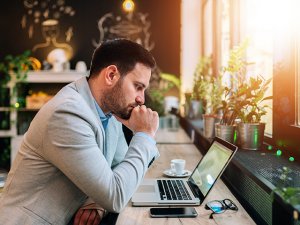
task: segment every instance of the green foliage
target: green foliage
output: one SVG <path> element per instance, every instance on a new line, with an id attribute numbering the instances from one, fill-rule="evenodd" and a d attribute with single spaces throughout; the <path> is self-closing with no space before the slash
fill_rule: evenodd
<path id="1" fill-rule="evenodd" d="M 9 85 L 11 80 L 13 84 L 17 84 L 18 82 L 22 82 L 26 81 L 27 77 L 27 74 L 32 64 L 30 58 L 31 51 L 25 51 L 24 53 L 16 56 L 9 55 L 5 56 L 4 61 L 0 63 L 0 88 L 3 89 L 8 87 L 12 89 L 11 96 L 9 97 L 14 98 L 16 98 L 16 85 L 10 86 Z M 5 96 L 1 94 L 0 96 Z"/>
<path id="2" fill-rule="evenodd" d="M 0 146 L 2 146 L 2 148 L 0 150 L 0 168 L 3 169 L 9 169 L 10 165 L 10 154 L 11 150 L 10 143 L 10 138 L 0 138 Z"/>
<path id="3" fill-rule="evenodd" d="M 231 76 L 231 85 L 240 84 L 244 82 L 245 80 L 245 76 L 247 63 L 245 59 L 246 50 L 249 44 L 249 42 L 247 39 L 239 45 L 232 47 L 234 48 L 230 51 L 229 58 L 227 65 L 227 67 L 224 67 L 224 72 L 229 72 Z"/>
<path id="4" fill-rule="evenodd" d="M 160 117 L 164 115 L 164 107 L 163 102 L 164 96 L 163 91 L 162 93 L 159 89 L 153 88 L 149 90 L 148 93 L 150 97 L 150 98 L 147 102 L 147 107 L 151 108 L 151 109 L 156 111 Z"/>
<path id="5" fill-rule="evenodd" d="M 185 98 L 186 105 L 187 103 L 189 105 L 192 99 L 192 93 L 188 92 L 186 92 L 185 94 L 184 92 Z"/>
<path id="6" fill-rule="evenodd" d="M 176 87 L 180 90 L 180 79 L 175 75 L 167 73 L 160 73 L 160 79 L 159 86 L 157 87 L 150 87 L 149 91 L 148 92 L 150 98 L 148 102 L 147 101 L 147 106 L 154 110 L 158 113 L 159 117 L 164 115 L 164 99 L 165 95 L 171 88 Z"/>
<path id="7" fill-rule="evenodd" d="M 223 110 L 223 117 L 220 124 L 233 125 L 236 118 L 240 118 L 243 123 L 259 123 L 262 116 L 266 115 L 267 111 L 268 105 L 262 105 L 262 102 L 266 100 L 272 99 L 272 96 L 264 97 L 267 90 L 272 79 L 265 80 L 263 77 L 259 76 L 255 78 L 251 77 L 248 83 L 245 82 L 239 85 L 237 89 L 235 90 L 225 87 L 225 97 L 222 101 L 222 105 L 221 109 Z"/>
<path id="8" fill-rule="evenodd" d="M 257 76 L 256 78 L 250 77 L 249 82 L 246 78 L 246 66 L 248 65 L 245 59 L 246 48 L 248 47 L 248 40 L 235 47 L 230 51 L 230 55 L 227 67 L 224 67 L 224 72 L 228 72 L 230 75 L 230 87 L 225 87 L 225 96 L 223 100 L 221 109 L 223 110 L 223 117 L 220 123 L 227 125 L 233 125 L 237 118 L 241 119 L 242 122 L 247 123 L 260 123 L 262 115 L 266 115 L 267 111 L 268 105 L 262 105 L 262 102 L 273 98 L 270 96 L 265 98 L 264 96 L 269 86 L 271 79 L 266 80 L 261 76 Z"/>
<path id="9" fill-rule="evenodd" d="M 167 82 L 168 84 L 168 88 L 166 89 L 169 89 L 173 87 L 174 85 L 179 91 L 181 83 L 179 78 L 175 75 L 167 73 L 161 73 L 160 76 L 162 79 L 163 80 Z"/>
<path id="10" fill-rule="evenodd" d="M 10 128 L 9 117 L 10 119 L 9 115 L 10 117 L 10 112 L 8 111 L 1 111 L 0 114 L 0 119 L 1 117 L 0 124 L 0 130 L 9 130 Z"/>
<path id="11" fill-rule="evenodd" d="M 197 65 L 194 73 L 193 86 L 192 94 L 191 98 L 195 100 L 198 100 L 205 99 L 207 96 L 210 83 L 211 83 L 210 78 L 212 75 L 211 73 L 212 61 L 211 57 L 201 57 Z"/>
<path id="12" fill-rule="evenodd" d="M 206 108 L 208 113 L 215 115 L 219 112 L 218 111 L 222 106 L 222 97 L 224 93 L 224 88 L 222 84 L 222 77 L 220 76 L 217 77 L 211 76 L 209 80 L 208 87 L 208 95 L 206 96 L 207 104 Z"/>
<path id="13" fill-rule="evenodd" d="M 267 113 L 266 109 L 270 106 L 266 105 L 262 105 L 262 102 L 269 99 L 272 99 L 272 96 L 264 97 L 265 94 L 272 79 L 265 80 L 263 77 L 259 76 L 255 78 L 251 77 L 250 82 L 241 84 L 238 88 L 236 94 L 236 101 L 235 112 L 242 122 L 247 123 L 258 123 L 261 121 L 261 117 Z"/>
<path id="14" fill-rule="evenodd" d="M 224 97 L 222 101 L 222 105 L 220 108 L 223 112 L 223 116 L 219 124 L 228 125 L 233 125 L 237 117 L 241 106 L 238 102 L 239 97 L 239 89 L 245 81 L 246 66 L 247 64 L 245 60 L 246 49 L 248 46 L 248 39 L 241 44 L 234 47 L 230 52 L 229 59 L 226 67 L 223 68 L 223 73 L 229 72 L 228 73 L 230 76 L 230 83 L 229 87 L 225 87 L 224 93 Z"/>
<path id="15" fill-rule="evenodd" d="M 15 56 L 9 55 L 5 56 L 4 61 L 0 63 L 0 76 L 1 74 L 0 83 L 1 87 L 2 87 L 6 86 L 9 82 L 10 80 L 14 79 L 17 81 L 22 81 L 26 80 L 27 76 L 27 73 L 31 65 L 31 62 L 29 58 L 30 54 L 30 51 L 25 51 L 23 54 Z"/>
<path id="16" fill-rule="evenodd" d="M 221 107 L 218 109 L 222 110 L 223 114 L 223 116 L 220 122 L 220 124 L 225 125 L 234 125 L 235 121 L 235 120 L 237 116 L 235 112 L 235 105 L 236 101 L 235 99 L 235 95 L 231 95 L 232 91 L 229 87 L 224 87 L 224 98 L 221 103 Z"/>
<path id="17" fill-rule="evenodd" d="M 274 194 L 275 192 L 287 203 L 299 208 L 300 206 L 300 187 L 287 187 L 286 183 L 287 183 L 288 176 L 291 171 L 292 170 L 287 167 L 283 167 L 282 169 L 282 173 L 280 176 L 281 183 L 277 188 L 273 190 L 272 195 L 273 199 L 274 198 Z"/>
<path id="18" fill-rule="evenodd" d="M 221 80 L 221 76 L 215 77 L 212 73 L 212 61 L 211 57 L 201 57 L 198 63 L 194 73 L 193 87 L 193 91 L 191 96 L 191 100 L 203 100 L 204 106 L 206 109 L 205 111 L 209 114 L 216 114 L 221 106 L 223 91 L 224 93 L 224 88 Z"/>

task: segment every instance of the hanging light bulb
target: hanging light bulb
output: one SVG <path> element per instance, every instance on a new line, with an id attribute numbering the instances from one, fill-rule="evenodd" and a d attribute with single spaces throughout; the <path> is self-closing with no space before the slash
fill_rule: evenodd
<path id="1" fill-rule="evenodd" d="M 124 0 L 123 4 L 122 4 L 124 11 L 128 12 L 132 12 L 134 9 L 135 5 L 133 1 L 134 0 Z"/>

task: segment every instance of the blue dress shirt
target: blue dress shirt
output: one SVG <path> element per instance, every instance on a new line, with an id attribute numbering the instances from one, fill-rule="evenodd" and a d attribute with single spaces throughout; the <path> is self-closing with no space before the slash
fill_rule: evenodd
<path id="1" fill-rule="evenodd" d="M 96 101 L 94 100 L 97 111 L 101 121 L 105 131 L 108 124 L 110 117 L 111 119 L 112 113 L 109 113 L 105 115 L 104 113 Z M 147 134 L 143 132 L 138 132 L 133 135 L 142 136 L 148 139 L 149 141 L 155 145 L 156 145 L 156 141 L 150 136 Z"/>

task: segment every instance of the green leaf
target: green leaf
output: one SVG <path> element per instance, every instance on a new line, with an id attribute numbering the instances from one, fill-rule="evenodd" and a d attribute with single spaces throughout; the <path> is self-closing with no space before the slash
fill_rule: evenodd
<path id="1" fill-rule="evenodd" d="M 175 85 L 178 89 L 179 90 L 180 90 L 180 86 L 181 84 L 180 80 L 176 75 L 167 73 L 161 73 L 160 76 L 163 80 L 168 81 Z"/>

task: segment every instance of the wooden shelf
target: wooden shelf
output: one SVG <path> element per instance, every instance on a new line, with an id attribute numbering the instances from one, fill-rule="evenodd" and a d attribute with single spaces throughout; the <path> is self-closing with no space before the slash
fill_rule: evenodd
<path id="1" fill-rule="evenodd" d="M 56 94 L 59 89 L 65 85 L 81 78 L 82 77 L 87 76 L 90 72 L 78 72 L 74 70 L 70 70 L 61 72 L 45 71 L 29 71 L 27 75 L 27 79 L 22 84 L 29 84 L 29 86 L 38 86 L 41 91 L 52 91 L 52 95 Z M 26 129 L 22 127 L 22 123 L 25 123 L 29 124 L 32 118 L 30 117 L 40 110 L 39 109 L 29 108 L 20 108 L 16 109 L 8 107 L 0 107 L 0 112 L 4 112 L 9 111 L 10 129 L 8 130 L 0 130 L 0 138 L 12 138 L 10 143 L 11 147 L 11 162 L 12 162 L 21 144 L 24 135 L 19 135 L 18 132 L 25 133 Z M 13 78 L 8 85 L 10 88 L 15 87 L 16 84 Z M 16 96 L 10 99 L 10 104 L 16 101 Z"/>
<path id="2" fill-rule="evenodd" d="M 11 108 L 9 107 L 0 107 L 0 111 L 11 111 Z"/>
<path id="3" fill-rule="evenodd" d="M 69 83 L 78 79 L 84 76 L 87 76 L 88 72 L 78 72 L 74 70 L 70 70 L 70 71 L 57 72 L 49 71 L 29 71 L 28 74 L 27 81 L 25 82 L 32 83 Z"/>
<path id="4" fill-rule="evenodd" d="M 11 137 L 15 135 L 13 131 L 9 130 L 0 130 L 0 137 Z"/>

